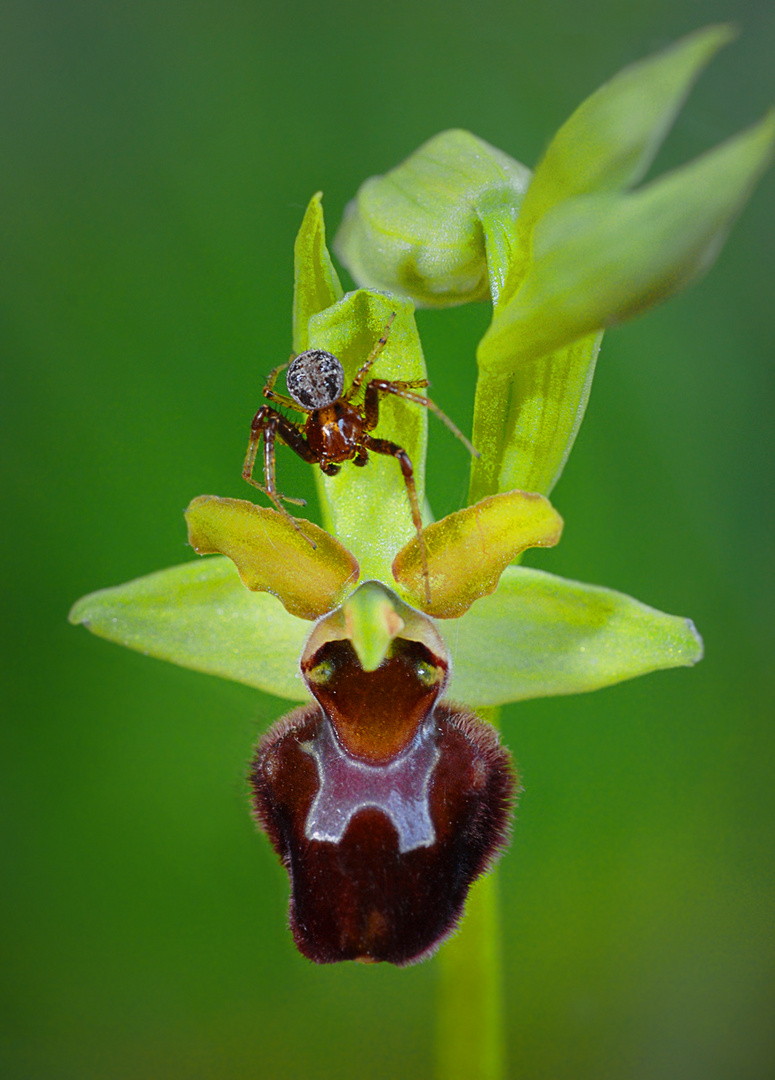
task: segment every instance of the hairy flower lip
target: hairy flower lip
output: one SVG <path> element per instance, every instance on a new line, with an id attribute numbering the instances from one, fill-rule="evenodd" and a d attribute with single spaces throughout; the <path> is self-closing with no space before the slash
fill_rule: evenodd
<path id="1" fill-rule="evenodd" d="M 496 732 L 467 709 L 442 700 L 429 718 L 432 757 L 430 774 L 421 764 L 419 775 L 396 777 L 395 784 L 404 791 L 403 803 L 374 790 L 373 781 L 384 775 L 382 767 L 360 766 L 354 760 L 337 778 L 329 740 L 320 738 L 329 722 L 318 703 L 300 707 L 276 723 L 258 743 L 250 771 L 254 813 L 290 876 L 290 926 L 300 952 L 318 964 L 352 960 L 369 963 L 389 962 L 402 967 L 429 958 L 454 931 L 461 917 L 470 884 L 493 865 L 506 847 L 519 786 L 508 751 L 500 744 Z M 338 783 L 346 785 L 317 817 L 311 817 L 320 788 Z M 401 843 L 401 820 L 405 810 L 415 817 Z M 399 761 L 399 769 L 414 766 L 411 755 Z M 420 808 L 411 805 L 419 797 L 425 812 L 416 818 Z M 342 807 L 348 820 L 342 822 L 337 808 Z"/>

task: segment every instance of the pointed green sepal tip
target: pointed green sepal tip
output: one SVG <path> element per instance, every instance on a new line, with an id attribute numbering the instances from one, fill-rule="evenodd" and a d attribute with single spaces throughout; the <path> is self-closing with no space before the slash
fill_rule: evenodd
<path id="1" fill-rule="evenodd" d="M 520 237 L 527 237 L 538 219 L 561 200 L 584 193 L 621 190 L 639 181 L 650 165 L 698 76 L 718 51 L 736 37 L 736 31 L 728 25 L 710 25 L 694 32 L 656 54 L 626 67 L 598 89 L 580 105 L 554 136 L 537 168 L 524 202 L 518 226 Z"/>
<path id="2" fill-rule="evenodd" d="M 360 285 L 389 290 L 411 298 L 417 306 L 446 307 L 486 298 L 510 257 L 510 242 L 520 205 L 531 176 L 531 170 L 465 130 L 449 130 L 434 136 L 389 173 L 366 180 L 349 206 L 334 242 L 334 251 Z M 488 261 L 500 264 L 495 273 L 488 269 Z"/>
<path id="3" fill-rule="evenodd" d="M 307 521 L 300 521 L 297 529 L 283 514 L 245 501 L 206 495 L 193 499 L 186 512 L 190 545 L 200 554 L 220 553 L 232 559 L 245 586 L 252 591 L 266 591 L 277 597 L 289 613 L 303 619 L 315 619 L 333 609 L 357 580 L 359 571 L 357 562 L 347 549 L 322 529 Z"/>
<path id="4" fill-rule="evenodd" d="M 70 623 L 83 625 L 95 635 L 150 656 L 201 672 L 241 682 L 265 692 L 291 700 L 307 700 L 307 694 L 299 672 L 298 659 L 310 629 L 309 622 L 290 615 L 276 598 L 266 593 L 253 593 L 244 587 L 231 560 L 216 556 L 169 568 L 120 585 L 90 594 L 77 601 L 69 614 Z"/>
<path id="5" fill-rule="evenodd" d="M 516 490 L 489 497 L 474 505 L 450 515 L 424 529 L 424 538 L 427 555 L 431 601 L 426 602 L 420 544 L 416 538 L 400 550 L 393 563 L 393 575 L 409 601 L 435 618 L 451 618 L 461 616 L 474 601 L 494 591 L 505 568 L 527 548 L 553 546 L 560 540 L 563 520 L 545 497 Z"/>
<path id="6" fill-rule="evenodd" d="M 326 245 L 325 225 L 322 207 L 322 192 L 317 192 L 310 201 L 295 241 L 294 256 L 293 345 L 297 354 L 309 349 L 309 322 L 312 317 L 339 301 L 343 295 L 343 290 Z"/>
<path id="7" fill-rule="evenodd" d="M 455 625 L 455 634 L 449 638 L 454 666 L 451 694 L 476 706 L 495 705 L 532 698 L 591 691 L 658 670 L 695 665 L 703 656 L 702 640 L 690 619 L 663 613 L 615 590 L 568 580 L 533 569 L 511 566 L 505 570 L 497 590 L 471 607 Z"/>
<path id="8" fill-rule="evenodd" d="M 632 192 L 582 195 L 560 202 L 544 216 L 535 228 L 531 266 L 516 293 L 496 309 L 491 326 L 481 344 L 479 358 L 484 368 L 493 370 L 541 357 L 593 331 L 632 318 L 687 287 L 709 269 L 719 253 L 731 227 L 771 159 L 775 142 L 775 113 L 770 113 L 756 124 L 684 166 Z"/>

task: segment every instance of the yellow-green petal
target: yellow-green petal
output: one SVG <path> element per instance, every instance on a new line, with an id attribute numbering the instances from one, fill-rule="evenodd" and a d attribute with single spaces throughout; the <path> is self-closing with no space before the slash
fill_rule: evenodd
<path id="1" fill-rule="evenodd" d="M 474 604 L 461 618 L 445 625 L 445 635 L 453 660 L 453 676 L 449 696 L 477 706 L 498 705 L 518 700 L 590 691 L 660 669 L 692 665 L 702 658 L 702 641 L 690 620 L 657 611 L 626 595 L 613 590 L 571 581 L 532 569 L 512 566 L 506 569 L 496 592 Z"/>
<path id="2" fill-rule="evenodd" d="M 296 238 L 294 252 L 293 348 L 297 354 L 309 349 L 309 322 L 312 316 L 342 299 L 343 290 L 327 249 L 322 203 L 322 193 L 318 192 L 311 199 Z"/>
<path id="3" fill-rule="evenodd" d="M 323 530 L 309 521 L 299 520 L 300 532 L 279 512 L 244 501 L 206 495 L 193 499 L 186 512 L 190 542 L 199 555 L 218 553 L 228 556 L 236 566 L 244 586 L 252 591 L 266 591 L 277 597 L 289 613 L 303 619 L 315 619 L 333 609 L 356 584 L 358 577 L 358 564 L 349 551 Z"/>
<path id="4" fill-rule="evenodd" d="M 275 597 L 246 590 L 230 560 L 224 557 L 211 557 L 153 573 L 122 585 L 86 595 L 73 606 L 69 616 L 71 623 L 81 624 L 96 635 L 143 653 L 181 666 L 247 684 L 265 692 L 298 702 L 309 699 L 298 669 L 298 659 L 310 630 L 310 623 L 290 615 Z"/>
<path id="5" fill-rule="evenodd" d="M 512 491 L 487 498 L 473 506 L 452 514 L 424 529 L 431 594 L 430 605 L 426 601 L 419 541 L 415 539 L 398 553 L 393 564 L 393 575 L 408 601 L 434 617 L 447 619 L 461 616 L 474 601 L 494 591 L 504 570 L 519 554 L 531 547 L 552 546 L 558 542 L 562 531 L 562 518 L 542 495 L 518 491 Z"/>

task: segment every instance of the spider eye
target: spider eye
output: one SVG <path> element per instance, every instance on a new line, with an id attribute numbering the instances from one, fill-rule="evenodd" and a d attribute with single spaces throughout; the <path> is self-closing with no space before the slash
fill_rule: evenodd
<path id="1" fill-rule="evenodd" d="M 304 410 L 314 411 L 332 404 L 341 397 L 344 384 L 344 372 L 340 361 L 333 355 L 322 350 L 309 350 L 297 356 L 289 366 L 286 377 L 286 383 L 289 394 Z"/>

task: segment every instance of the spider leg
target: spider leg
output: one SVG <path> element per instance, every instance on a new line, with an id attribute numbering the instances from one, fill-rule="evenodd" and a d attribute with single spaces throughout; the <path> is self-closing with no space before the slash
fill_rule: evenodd
<path id="1" fill-rule="evenodd" d="M 466 447 L 471 455 L 478 458 L 480 454 L 449 417 L 430 399 L 411 391 L 428 385 L 427 380 L 417 380 L 412 382 L 400 381 L 371 380 L 367 387 L 364 408 L 367 430 L 373 430 L 378 420 L 380 395 L 391 394 L 429 409 Z"/>
<path id="2" fill-rule="evenodd" d="M 391 327 L 396 317 L 396 313 L 394 311 L 390 316 L 381 337 L 374 346 L 366 360 L 356 374 L 348 391 L 343 396 L 344 402 L 349 402 L 357 392 L 362 384 L 369 370 L 374 363 L 387 342 Z"/>
<path id="3" fill-rule="evenodd" d="M 269 400 L 298 412 L 299 410 L 297 403 L 288 397 L 279 394 L 274 391 L 274 386 L 278 377 L 280 372 L 286 369 L 294 358 L 293 353 L 290 360 L 287 363 L 278 365 L 270 371 L 263 389 L 263 396 Z"/>
<path id="4" fill-rule="evenodd" d="M 408 454 L 402 447 L 388 440 L 375 438 L 367 434 L 363 438 L 362 445 L 365 449 L 376 453 L 395 457 L 398 461 L 402 471 L 412 512 L 412 517 L 419 543 L 423 576 L 425 585 L 426 604 L 431 605 L 431 596 L 427 556 L 419 505 L 412 464 Z"/>
<path id="5" fill-rule="evenodd" d="M 242 473 L 244 479 L 267 496 L 275 507 L 315 549 L 317 545 L 304 533 L 296 520 L 287 511 L 281 500 L 300 506 L 306 505 L 304 500 L 283 495 L 276 490 L 275 477 L 275 442 L 277 435 L 305 460 L 312 462 L 316 460 L 314 453 L 308 446 L 300 432 L 284 417 L 268 406 L 262 406 L 255 415 L 252 422 L 249 442 Z M 264 443 L 264 485 L 260 483 L 252 477 L 259 444 L 262 438 Z"/>

